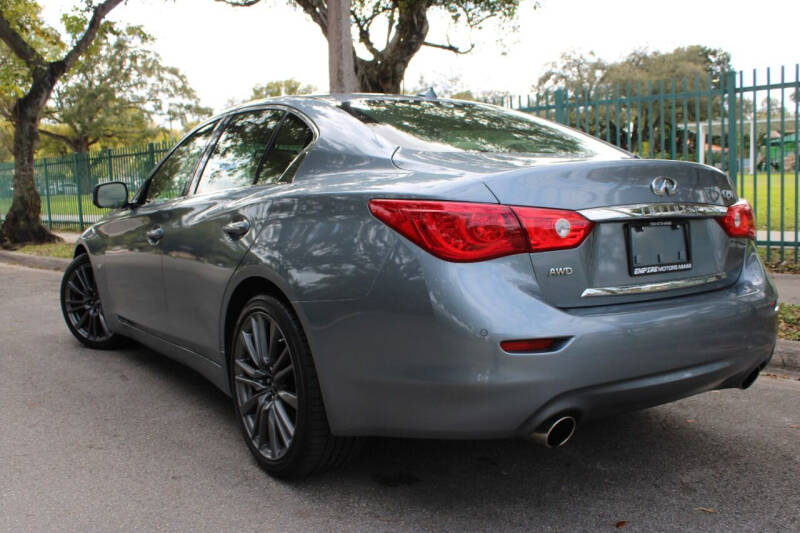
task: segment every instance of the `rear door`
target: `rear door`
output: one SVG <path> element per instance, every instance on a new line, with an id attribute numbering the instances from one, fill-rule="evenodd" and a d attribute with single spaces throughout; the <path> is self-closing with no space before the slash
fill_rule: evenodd
<path id="1" fill-rule="evenodd" d="M 107 247 L 98 264 L 102 270 L 115 315 L 124 322 L 153 333 L 164 333 L 166 307 L 164 297 L 161 242 L 166 217 L 171 205 L 186 193 L 194 171 L 212 135 L 216 123 L 211 123 L 203 126 L 183 140 L 158 167 L 134 201 L 136 206 L 113 217 L 99 226 L 96 230 L 105 235 Z"/>
<path id="2" fill-rule="evenodd" d="M 228 281 L 257 234 L 259 222 L 266 217 L 270 190 L 290 180 L 286 169 L 305 144 L 294 146 L 292 140 L 298 125 L 310 134 L 310 129 L 296 117 L 280 109 L 265 108 L 237 113 L 229 118 L 205 165 L 194 193 L 171 206 L 164 225 L 165 235 L 163 240 L 165 289 L 168 311 L 168 330 L 176 342 L 221 364 L 224 356 L 218 350 L 220 307 Z"/>

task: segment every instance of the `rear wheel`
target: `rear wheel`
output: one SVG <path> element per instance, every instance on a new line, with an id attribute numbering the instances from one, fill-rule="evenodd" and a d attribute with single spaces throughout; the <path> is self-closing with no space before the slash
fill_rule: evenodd
<path id="1" fill-rule="evenodd" d="M 103 310 L 95 278 L 89 258 L 86 254 L 81 254 L 72 261 L 65 271 L 62 281 L 60 295 L 62 311 L 69 330 L 79 341 L 88 346 L 97 349 L 109 349 L 118 347 L 124 338 L 110 331 Z"/>
<path id="2" fill-rule="evenodd" d="M 360 439 L 335 437 L 331 435 L 309 346 L 298 320 L 283 303 L 271 296 L 256 296 L 248 302 L 238 318 L 231 349 L 231 388 L 237 417 L 247 445 L 261 467 L 271 475 L 283 478 L 299 477 L 343 463 L 355 455 L 360 447 Z"/>

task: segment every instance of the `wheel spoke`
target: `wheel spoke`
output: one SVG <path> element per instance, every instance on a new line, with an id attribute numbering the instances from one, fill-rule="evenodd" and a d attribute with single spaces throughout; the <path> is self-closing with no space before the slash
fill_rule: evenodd
<path id="1" fill-rule="evenodd" d="M 262 384 L 257 381 L 248 378 L 243 376 L 235 376 L 235 381 L 248 385 L 256 389 L 256 393 L 266 389 L 266 387 Z"/>
<path id="2" fill-rule="evenodd" d="M 270 319 L 269 337 L 268 362 L 274 361 L 278 347 L 278 342 L 280 339 L 279 335 L 279 331 L 275 322 Z"/>
<path id="3" fill-rule="evenodd" d="M 296 411 L 297 409 L 297 398 L 296 394 L 291 393 L 287 391 L 281 390 L 276 393 L 280 399 L 285 403 L 291 407 Z"/>
<path id="4" fill-rule="evenodd" d="M 255 436 L 255 443 L 257 448 L 260 448 L 265 442 L 264 437 L 266 436 L 268 411 L 268 404 L 262 403 L 257 411 L 256 424 L 258 425 L 254 428 Z"/>
<path id="5" fill-rule="evenodd" d="M 284 348 L 273 364 L 271 365 L 271 369 L 273 373 L 277 371 L 282 365 L 285 360 L 287 359 L 289 351 L 288 346 L 284 346 Z"/>
<path id="6" fill-rule="evenodd" d="M 258 325 L 257 329 L 254 329 L 253 333 L 256 339 L 256 345 L 258 352 L 259 359 L 263 368 L 268 368 L 269 360 L 269 341 L 267 338 L 267 334 L 265 320 L 262 315 L 256 315 L 256 321 Z"/>
<path id="7" fill-rule="evenodd" d="M 87 299 L 89 298 L 89 295 L 83 290 L 77 286 L 73 280 L 69 280 L 68 282 L 68 286 L 74 291 L 80 295 Z"/>
<path id="8" fill-rule="evenodd" d="M 253 344 L 253 335 L 249 334 L 242 330 L 241 335 L 243 342 L 248 353 L 251 359 L 257 368 L 261 368 L 260 362 L 258 357 L 256 348 Z"/>
<path id="9" fill-rule="evenodd" d="M 273 458 L 277 458 L 278 454 L 278 447 L 277 438 L 276 423 L 275 414 L 273 409 L 269 409 L 268 423 L 269 425 L 269 435 L 270 445 L 272 453 Z"/>
<path id="10" fill-rule="evenodd" d="M 287 367 L 274 374 L 273 379 L 276 383 L 281 382 L 288 374 L 293 372 L 293 365 L 289 364 Z"/>
<path id="11" fill-rule="evenodd" d="M 103 314 L 102 311 L 98 310 L 98 320 L 101 327 L 103 337 L 107 337 L 111 335 L 111 333 L 109 329 Z"/>
<path id="12" fill-rule="evenodd" d="M 246 415 L 248 413 L 262 401 L 265 397 L 266 389 L 253 393 L 253 395 L 243 403 L 240 408 L 240 412 L 242 416 Z"/>
<path id="13" fill-rule="evenodd" d="M 92 289 L 92 286 L 87 278 L 85 273 L 84 268 L 80 268 L 75 271 L 76 276 L 84 290 L 88 293 L 90 293 Z"/>
<path id="14" fill-rule="evenodd" d="M 262 377 L 263 373 L 249 365 L 247 362 L 241 359 L 236 359 L 235 363 L 237 367 L 243 371 L 248 377 L 254 379 L 258 379 Z"/>
<path id="15" fill-rule="evenodd" d="M 289 437 L 293 437 L 295 427 L 288 415 L 280 399 L 276 398 L 274 401 L 274 410 L 278 418 L 280 428 L 288 433 Z"/>
<path id="16" fill-rule="evenodd" d="M 86 324 L 90 317 L 90 313 L 87 309 L 81 316 L 80 320 L 74 326 L 76 330 L 79 330 L 83 328 Z"/>

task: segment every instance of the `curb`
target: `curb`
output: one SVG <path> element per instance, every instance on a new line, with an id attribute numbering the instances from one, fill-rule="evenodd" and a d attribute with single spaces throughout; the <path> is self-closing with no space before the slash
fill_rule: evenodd
<path id="1" fill-rule="evenodd" d="M 70 259 L 42 256 L 37 256 L 16 252 L 0 250 L 0 262 L 8 263 L 33 268 L 58 271 L 63 272 L 70 263 Z"/>
<path id="2" fill-rule="evenodd" d="M 778 339 L 773 356 L 766 368 L 785 370 L 800 371 L 800 342 Z"/>

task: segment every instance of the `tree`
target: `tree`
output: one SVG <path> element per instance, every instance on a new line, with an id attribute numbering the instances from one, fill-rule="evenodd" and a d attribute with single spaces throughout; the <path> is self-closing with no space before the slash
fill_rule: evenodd
<path id="1" fill-rule="evenodd" d="M 567 89 L 573 94 L 586 92 L 593 93 L 602 82 L 609 65 L 604 61 L 596 57 L 592 51 L 585 55 L 572 50 L 562 54 L 558 60 L 548 63 L 546 72 L 541 75 L 536 84 L 536 89 L 540 91 L 559 89 Z"/>
<path id="2" fill-rule="evenodd" d="M 15 96 L 11 105 L 10 118 L 14 125 L 13 150 L 15 162 L 14 187 L 12 204 L 0 229 L 0 242 L 7 246 L 27 242 L 50 242 L 59 239 L 43 226 L 40 219 L 41 201 L 34 180 L 34 155 L 39 139 L 38 127 L 45 106 L 58 82 L 88 49 L 96 35 L 106 15 L 123 0 L 106 0 L 96 5 L 88 0 L 84 8 L 91 11 L 91 16 L 81 35 L 73 40 L 66 53 L 54 53 L 62 46 L 36 46 L 42 35 L 35 30 L 44 26 L 39 20 L 39 7 L 30 0 L 0 0 L 0 39 L 23 65 L 27 89 L 23 94 Z"/>
<path id="3" fill-rule="evenodd" d="M 157 134 L 155 123 L 169 124 L 170 131 L 175 121 L 184 129 L 189 122 L 210 114 L 212 110 L 199 105 L 197 96 L 186 78 L 178 69 L 163 65 L 158 54 L 150 49 L 153 39 L 141 26 L 129 26 L 119 29 L 113 22 L 103 22 L 95 40 L 55 89 L 49 104 L 45 109 L 40 133 L 64 143 L 74 152 L 84 153 L 101 141 L 108 143 L 125 143 L 140 142 Z M 84 16 L 65 17 L 68 30 L 76 33 L 87 24 Z"/>
<path id="4" fill-rule="evenodd" d="M 464 54 L 471 51 L 475 45 L 459 46 L 451 42 L 439 43 L 426 40 L 429 29 L 428 14 L 432 11 L 446 12 L 454 24 L 465 26 L 469 29 L 480 29 L 485 21 L 494 17 L 507 22 L 516 16 L 521 0 L 353 0 L 350 11 L 358 42 L 370 57 L 364 59 L 354 52 L 354 67 L 361 91 L 383 93 L 399 93 L 405 72 L 411 59 L 424 45 L 458 54 Z M 324 0 L 293 0 L 319 27 L 324 35 L 328 38 L 328 6 Z M 257 4 L 262 0 L 215 0 L 235 6 L 251 6 Z M 380 28 L 386 31 L 378 35 Z M 532 2 L 534 9 L 539 4 Z"/>
<path id="5" fill-rule="evenodd" d="M 241 103 L 256 100 L 287 95 L 301 95 L 310 94 L 316 91 L 316 87 L 312 85 L 303 83 L 293 78 L 282 80 L 277 80 L 269 81 L 263 84 L 258 84 L 252 87 L 250 96 L 243 100 L 231 99 L 227 100 L 227 106 L 231 107 Z"/>

